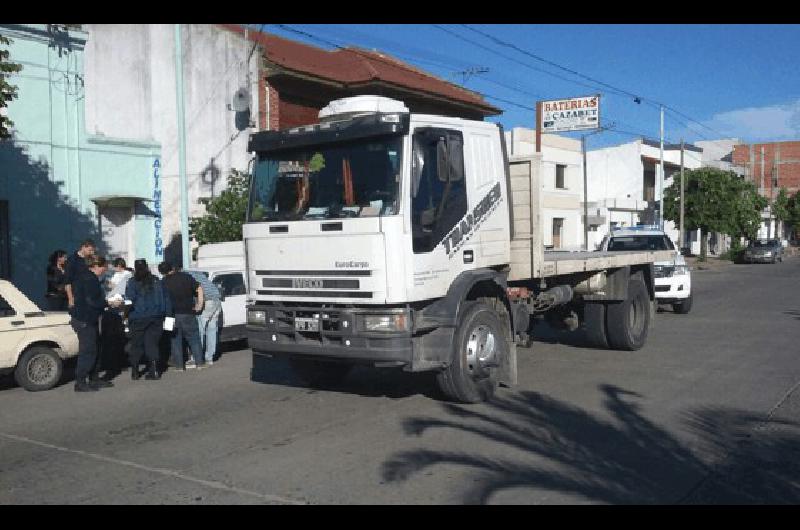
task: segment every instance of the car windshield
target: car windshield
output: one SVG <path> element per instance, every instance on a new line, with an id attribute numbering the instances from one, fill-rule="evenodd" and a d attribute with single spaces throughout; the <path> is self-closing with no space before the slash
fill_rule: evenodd
<path id="1" fill-rule="evenodd" d="M 259 156 L 255 166 L 248 219 L 252 222 L 342 218 L 347 217 L 371 217 L 397 214 L 402 152 L 402 136 L 359 139 L 355 141 L 282 151 Z"/>
<path id="2" fill-rule="evenodd" d="M 750 247 L 755 248 L 764 248 L 771 247 L 775 246 L 776 242 L 771 240 L 758 240 L 750 242 Z"/>
<path id="3" fill-rule="evenodd" d="M 668 237 L 661 235 L 631 235 L 629 236 L 616 236 L 612 237 L 608 247 L 609 251 L 631 251 L 654 250 L 674 250 L 674 246 Z"/>

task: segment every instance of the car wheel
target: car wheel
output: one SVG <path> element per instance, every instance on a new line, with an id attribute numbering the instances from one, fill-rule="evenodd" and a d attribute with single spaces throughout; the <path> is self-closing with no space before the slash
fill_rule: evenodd
<path id="1" fill-rule="evenodd" d="M 673 303 L 673 311 L 678 314 L 686 314 L 690 312 L 693 302 L 693 295 L 689 294 L 691 295 L 685 300 L 679 303 Z"/>
<path id="2" fill-rule="evenodd" d="M 49 390 L 61 380 L 63 365 L 61 358 L 52 348 L 44 346 L 34 346 L 27 349 L 19 358 L 15 371 L 15 380 L 22 387 L 29 391 L 38 391 Z"/>

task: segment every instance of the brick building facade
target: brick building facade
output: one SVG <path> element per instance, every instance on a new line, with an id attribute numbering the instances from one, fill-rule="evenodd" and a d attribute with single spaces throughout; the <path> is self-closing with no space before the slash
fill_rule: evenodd
<path id="1" fill-rule="evenodd" d="M 732 158 L 733 165 L 743 167 L 745 176 L 754 183 L 762 195 L 769 198 L 775 197 L 781 187 L 786 188 L 790 195 L 800 191 L 800 141 L 781 142 L 754 144 L 741 144 L 734 147 Z"/>
<path id="2" fill-rule="evenodd" d="M 438 114 L 477 120 L 500 114 L 501 110 L 489 104 L 478 94 L 441 79 L 383 53 L 350 47 L 329 51 L 267 33 L 250 31 L 247 38 L 259 44 L 263 59 L 259 77 L 258 102 L 259 113 L 257 127 L 263 130 L 284 129 L 318 122 L 318 112 L 332 100 L 344 97 L 360 95 L 381 95 L 403 101 L 412 112 Z M 245 29 L 240 25 L 220 24 L 223 28 L 241 35 Z"/>

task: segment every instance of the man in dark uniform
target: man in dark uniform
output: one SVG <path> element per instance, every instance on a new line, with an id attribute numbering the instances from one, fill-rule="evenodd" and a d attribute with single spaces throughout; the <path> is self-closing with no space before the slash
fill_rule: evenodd
<path id="1" fill-rule="evenodd" d="M 74 301 L 73 284 L 79 274 L 88 270 L 86 264 L 85 259 L 90 256 L 94 255 L 96 251 L 96 246 L 93 240 L 87 239 L 83 241 L 78 249 L 68 257 L 65 267 L 65 273 L 64 281 L 68 302 L 68 310 L 71 314 L 75 305 Z"/>
<path id="2" fill-rule="evenodd" d="M 112 387 L 113 383 L 94 378 L 90 381 L 86 380 L 95 369 L 97 359 L 98 333 L 99 319 L 105 308 L 109 305 L 105 298 L 100 278 L 107 270 L 105 258 L 93 255 L 86 258 L 84 268 L 77 273 L 72 281 L 73 306 L 70 313 L 72 317 L 70 323 L 79 338 L 79 352 L 76 371 L 75 392 L 95 391 L 102 387 Z"/>

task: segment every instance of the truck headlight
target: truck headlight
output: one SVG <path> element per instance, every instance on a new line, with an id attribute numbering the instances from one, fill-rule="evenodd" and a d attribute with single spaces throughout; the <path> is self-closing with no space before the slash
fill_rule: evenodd
<path id="1" fill-rule="evenodd" d="M 262 310 L 249 310 L 247 314 L 247 323 L 252 325 L 266 326 L 266 312 Z"/>
<path id="2" fill-rule="evenodd" d="M 362 321 L 362 326 L 364 331 L 379 332 L 402 332 L 407 330 L 408 319 L 406 313 L 396 313 L 398 314 L 364 315 Z"/>
<path id="3" fill-rule="evenodd" d="M 764 256 L 766 257 L 770 257 L 772 256 L 772 252 L 770 251 L 766 251 L 765 253 L 764 251 Z"/>
<path id="4" fill-rule="evenodd" d="M 684 275 L 688 274 L 688 266 L 686 265 L 676 265 L 674 269 L 673 275 L 677 276 L 678 275 Z"/>

